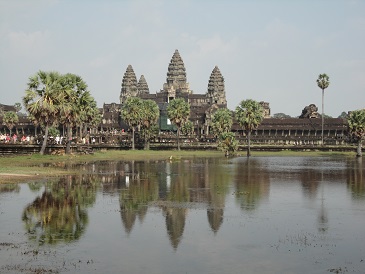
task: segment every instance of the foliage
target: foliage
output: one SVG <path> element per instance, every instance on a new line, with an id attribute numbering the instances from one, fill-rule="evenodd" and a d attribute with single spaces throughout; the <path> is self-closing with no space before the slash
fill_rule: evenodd
<path id="1" fill-rule="evenodd" d="M 271 117 L 276 118 L 291 118 L 291 116 L 283 113 L 276 113 Z"/>
<path id="2" fill-rule="evenodd" d="M 240 126 L 246 131 L 248 143 L 247 151 L 247 155 L 249 158 L 250 154 L 250 138 L 252 130 L 256 129 L 259 126 L 263 119 L 264 115 L 264 111 L 261 105 L 256 101 L 251 99 L 247 99 L 240 102 L 239 107 L 238 105 L 235 112 L 235 116 Z"/>
<path id="3" fill-rule="evenodd" d="M 237 151 L 238 147 L 238 142 L 235 137 L 235 134 L 232 132 L 222 132 L 218 137 L 218 148 L 224 152 L 226 156 L 229 156 L 233 154 Z"/>
<path id="4" fill-rule="evenodd" d="M 14 107 L 17 113 L 22 109 L 21 103 L 18 102 L 14 104 Z"/>
<path id="5" fill-rule="evenodd" d="M 3 122 L 5 126 L 9 129 L 10 135 L 14 126 L 18 124 L 19 120 L 18 115 L 13 111 L 6 111 L 8 112 L 4 112 L 3 117 Z"/>
<path id="6" fill-rule="evenodd" d="M 330 84 L 329 80 L 329 76 L 328 76 L 325 74 L 320 74 L 318 77 L 317 81 L 316 81 L 319 88 L 323 91 L 327 88 L 328 88 L 329 84 Z"/>
<path id="7" fill-rule="evenodd" d="M 48 131 L 49 132 L 49 136 L 56 137 L 58 135 L 60 135 L 60 132 L 58 128 L 54 127 L 50 127 Z"/>
<path id="8" fill-rule="evenodd" d="M 352 136 L 357 141 L 358 145 L 357 152 L 357 156 L 362 156 L 361 146 L 363 141 L 365 137 L 365 109 L 361 109 L 363 110 L 356 110 L 351 112 L 348 119 L 348 123 L 350 132 Z"/>
<path id="9" fill-rule="evenodd" d="M 220 134 L 230 132 L 233 123 L 232 114 L 230 110 L 226 109 L 218 109 L 213 115 L 211 124 L 213 132 L 215 136 L 219 136 Z"/>
<path id="10" fill-rule="evenodd" d="M 181 131 L 183 135 L 188 136 L 192 135 L 194 131 L 194 126 L 192 122 L 191 121 L 187 121 L 181 128 Z"/>
<path id="11" fill-rule="evenodd" d="M 158 106 L 155 101 L 149 100 L 142 100 L 141 117 L 141 130 L 142 136 L 145 142 L 145 149 L 149 149 L 149 142 L 152 137 L 152 136 L 157 135 L 158 131 L 157 122 L 158 122 L 159 114 L 159 110 Z"/>
<path id="12" fill-rule="evenodd" d="M 129 97 L 124 103 L 121 110 L 121 117 L 127 124 L 132 130 L 132 150 L 136 149 L 135 148 L 135 138 L 134 138 L 136 127 L 142 125 L 143 121 L 142 116 L 143 118 L 143 112 L 141 111 L 143 107 L 143 100 L 137 97 Z"/>
<path id="13" fill-rule="evenodd" d="M 188 121 L 190 113 L 190 105 L 182 98 L 177 98 L 169 102 L 167 109 L 167 114 L 171 122 L 175 125 L 176 125 L 178 133 L 178 150 L 180 150 L 180 135 L 181 127 Z"/>
<path id="14" fill-rule="evenodd" d="M 48 136 L 48 128 L 59 123 L 60 111 L 59 106 L 62 101 L 60 97 L 62 88 L 61 83 L 61 75 L 56 72 L 51 72 L 39 71 L 38 73 L 30 77 L 27 86 L 23 99 L 23 103 L 27 111 L 36 125 L 39 125 L 45 128 L 45 132 L 42 146 L 39 154 L 44 154 Z"/>
<path id="15" fill-rule="evenodd" d="M 347 112 L 343 111 L 338 117 L 338 118 L 347 119 L 349 118 L 349 116 Z"/>

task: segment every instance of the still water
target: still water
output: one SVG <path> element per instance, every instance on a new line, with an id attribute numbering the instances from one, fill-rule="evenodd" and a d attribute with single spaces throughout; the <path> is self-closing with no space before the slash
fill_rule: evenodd
<path id="1" fill-rule="evenodd" d="M 365 273 L 365 160 L 344 157 L 240 157 L 231 159 L 198 158 L 178 161 L 120 162 L 96 162 L 88 165 L 64 166 L 69 169 L 74 168 L 82 170 L 84 175 L 63 177 L 25 184 L 0 185 L 0 273 L 159 273 L 348 273 Z"/>

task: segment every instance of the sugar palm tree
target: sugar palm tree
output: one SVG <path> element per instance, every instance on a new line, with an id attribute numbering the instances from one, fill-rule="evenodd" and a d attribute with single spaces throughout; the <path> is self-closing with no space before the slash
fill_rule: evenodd
<path id="1" fill-rule="evenodd" d="M 142 122 L 142 118 L 143 112 L 141 111 L 143 106 L 142 99 L 141 99 L 137 97 L 128 97 L 126 101 L 124 102 L 122 107 L 121 110 L 121 117 L 128 125 L 132 130 L 132 150 L 136 149 L 135 148 L 135 131 L 138 126 L 141 126 Z"/>
<path id="2" fill-rule="evenodd" d="M 58 122 L 59 114 L 61 83 L 60 84 L 61 76 L 58 72 L 50 72 L 40 71 L 29 78 L 25 95 L 22 99 L 26 110 L 32 118 L 34 123 L 43 127 L 45 131 L 42 146 L 40 152 L 43 156 L 46 147 L 48 136 L 48 130 L 50 126 L 54 125 Z"/>
<path id="3" fill-rule="evenodd" d="M 239 106 L 237 106 L 235 112 L 235 116 L 240 126 L 246 131 L 247 139 L 247 157 L 251 156 L 250 148 L 250 144 L 251 132 L 259 126 L 263 119 L 264 115 L 264 110 L 260 104 L 256 101 L 251 99 L 247 99 L 240 102 Z"/>
<path id="4" fill-rule="evenodd" d="M 62 76 L 62 88 L 60 94 L 61 98 L 60 111 L 60 118 L 62 123 L 66 125 L 67 129 L 67 135 L 66 154 L 69 154 L 71 150 L 72 130 L 73 127 L 77 126 L 81 119 L 82 111 L 84 105 L 85 105 L 91 102 L 89 101 L 82 100 L 87 92 L 87 85 L 80 76 L 73 74 L 69 73 Z"/>
<path id="5" fill-rule="evenodd" d="M 3 117 L 3 121 L 4 125 L 9 129 L 10 136 L 12 134 L 12 130 L 18 123 L 19 119 L 17 114 L 13 111 L 6 111 L 8 112 L 4 112 Z"/>
<path id="6" fill-rule="evenodd" d="M 219 109 L 214 113 L 211 124 L 213 132 L 217 136 L 221 135 L 219 134 L 230 132 L 233 123 L 232 114 L 230 110 L 226 109 Z"/>
<path id="7" fill-rule="evenodd" d="M 361 157 L 362 155 L 362 141 L 364 140 L 365 136 L 365 109 L 361 109 L 363 110 L 356 110 L 351 112 L 348 119 L 348 123 L 350 131 L 350 132 L 357 142 L 357 157 Z"/>
<path id="8" fill-rule="evenodd" d="M 145 143 L 144 149 L 149 149 L 149 145 L 152 134 L 156 131 L 158 118 L 159 118 L 159 110 L 158 106 L 155 101 L 149 100 L 142 100 L 142 128 L 143 136 Z"/>
<path id="9" fill-rule="evenodd" d="M 180 150 L 180 139 L 181 127 L 188 121 L 190 113 L 190 105 L 182 98 L 177 98 L 169 102 L 167 109 L 167 114 L 170 120 L 177 128 L 178 150 Z"/>
<path id="10" fill-rule="evenodd" d="M 317 80 L 317 84 L 318 86 L 322 91 L 322 118 L 321 116 L 322 122 L 322 131 L 321 135 L 322 141 L 322 146 L 324 143 L 324 133 L 323 135 L 324 129 L 324 90 L 328 87 L 330 83 L 329 81 L 329 77 L 325 74 L 320 74 Z"/>

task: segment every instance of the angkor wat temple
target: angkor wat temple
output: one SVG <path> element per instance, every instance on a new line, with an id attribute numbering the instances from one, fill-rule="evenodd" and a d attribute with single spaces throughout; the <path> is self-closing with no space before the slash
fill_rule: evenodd
<path id="1" fill-rule="evenodd" d="M 168 66 L 166 81 L 161 90 L 155 93 L 150 93 L 148 85 L 144 75 L 141 75 L 138 82 L 132 66 L 129 64 L 123 77 L 121 85 L 120 100 L 120 104 L 104 104 L 103 109 L 103 126 L 110 128 L 120 128 L 123 123 L 117 114 L 123 103 L 129 97 L 133 96 L 153 100 L 158 104 L 160 111 L 159 127 L 161 131 L 168 131 L 174 128 L 169 124 L 166 112 L 166 108 L 171 100 L 175 98 L 182 98 L 191 105 L 190 120 L 194 125 L 194 129 L 196 136 L 203 137 L 211 136 L 210 127 L 210 123 L 212 116 L 217 109 L 222 108 L 227 108 L 227 104 L 224 78 L 217 65 L 214 67 L 209 78 L 206 93 L 202 94 L 196 94 L 191 90 L 187 79 L 185 66 L 178 50 L 175 51 Z M 264 143 L 290 143 L 317 144 L 321 139 L 322 129 L 321 118 L 315 105 L 311 104 L 303 109 L 299 118 L 270 118 L 271 113 L 269 103 L 263 101 L 259 103 L 263 106 L 265 113 L 265 118 L 259 128 L 254 132 L 253 137 L 257 142 Z M 347 121 L 340 118 L 326 118 L 324 125 L 324 135 L 327 142 L 333 144 L 342 143 L 347 133 Z M 232 131 L 236 132 L 238 136 L 244 137 L 244 132 L 237 123 L 233 124 Z"/>
<path id="2" fill-rule="evenodd" d="M 103 132 L 118 132 L 125 128 L 126 132 L 128 128 L 120 116 L 120 110 L 127 97 L 138 97 L 155 101 L 159 107 L 160 113 L 158 124 L 161 133 L 171 132 L 175 129 L 168 119 L 166 109 L 170 101 L 176 98 L 182 98 L 190 104 L 190 120 L 194 126 L 194 136 L 202 141 L 211 139 L 210 122 L 215 111 L 220 108 L 227 108 L 227 103 L 224 78 L 218 66 L 214 67 L 207 82 L 207 92 L 196 95 L 191 89 L 187 80 L 186 68 L 178 50 L 175 50 L 168 66 L 166 81 L 160 91 L 151 94 L 145 76 L 141 75 L 138 81 L 132 65 L 128 65 L 122 79 L 119 103 L 104 103 L 101 111 L 103 119 L 97 130 L 92 129 L 92 134 Z M 281 144 L 300 144 L 315 145 L 321 143 L 322 127 L 322 120 L 315 105 L 305 106 L 298 118 L 271 118 L 269 102 L 260 102 L 265 112 L 265 117 L 259 128 L 252 133 L 252 142 L 268 144 L 268 143 Z M 348 130 L 347 120 L 340 118 L 324 118 L 324 136 L 325 144 L 341 144 L 345 142 Z M 26 121 L 23 116 L 17 128 L 27 132 L 34 132 L 34 127 L 30 121 Z M 232 128 L 238 139 L 245 140 L 245 134 L 240 126 L 235 121 Z M 2 122 L 0 128 L 3 133 L 5 127 Z"/>

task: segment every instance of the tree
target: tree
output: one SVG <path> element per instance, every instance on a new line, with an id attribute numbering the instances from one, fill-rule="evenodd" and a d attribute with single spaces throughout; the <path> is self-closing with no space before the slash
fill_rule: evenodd
<path id="1" fill-rule="evenodd" d="M 231 111 L 227 109 L 219 109 L 213 114 L 211 125 L 214 134 L 217 138 L 220 134 L 230 132 L 233 122 Z"/>
<path id="2" fill-rule="evenodd" d="M 66 125 L 67 129 L 67 133 L 66 154 L 69 154 L 71 150 L 72 132 L 72 128 L 78 125 L 82 120 L 83 110 L 89 106 L 93 100 L 88 91 L 87 90 L 87 85 L 80 76 L 73 74 L 69 73 L 62 76 L 61 80 L 62 86 L 60 93 L 60 118 L 62 123 Z"/>
<path id="3" fill-rule="evenodd" d="M 12 130 L 18 123 L 19 119 L 17 114 L 13 111 L 6 111 L 8 112 L 4 112 L 3 117 L 3 121 L 4 125 L 9 129 L 10 136 L 12 132 Z"/>
<path id="4" fill-rule="evenodd" d="M 177 128 L 177 136 L 178 150 L 180 150 L 180 136 L 181 128 L 188 120 L 190 113 L 190 105 L 182 98 L 177 98 L 169 102 L 167 109 L 167 114 L 170 120 Z"/>
<path id="5" fill-rule="evenodd" d="M 284 113 L 276 113 L 271 117 L 276 118 L 291 118 L 291 116 Z"/>
<path id="6" fill-rule="evenodd" d="M 235 134 L 232 132 L 222 132 L 218 137 L 218 148 L 224 152 L 227 157 L 236 152 L 238 148 L 238 142 L 235 137 Z"/>
<path id="7" fill-rule="evenodd" d="M 14 104 L 14 107 L 17 113 L 22 109 L 21 103 L 18 102 Z"/>
<path id="8" fill-rule="evenodd" d="M 142 113 L 143 115 L 142 108 L 143 104 L 142 99 L 141 99 L 137 97 L 128 97 L 126 101 L 124 103 L 121 110 L 121 117 L 127 124 L 132 130 L 132 150 L 136 149 L 135 148 L 135 131 L 138 126 L 141 126 L 142 122 Z"/>
<path id="9" fill-rule="evenodd" d="M 365 109 L 361 109 L 363 110 L 356 110 L 351 112 L 349 116 L 348 121 L 350 132 L 351 134 L 357 142 L 357 152 L 356 156 L 361 158 L 362 154 L 362 141 L 364 140 L 365 136 Z"/>
<path id="10" fill-rule="evenodd" d="M 247 99 L 240 102 L 239 106 L 237 106 L 235 112 L 235 116 L 240 126 L 246 131 L 247 139 L 247 157 L 251 156 L 250 148 L 250 144 L 251 132 L 259 126 L 263 119 L 264 115 L 264 111 L 261 105 L 256 101 L 251 99 Z"/>
<path id="11" fill-rule="evenodd" d="M 60 108 L 61 76 L 58 72 L 50 72 L 40 71 L 29 78 L 25 95 L 22 99 L 26 110 L 31 117 L 35 125 L 39 125 L 45 128 L 45 132 L 41 149 L 39 154 L 43 155 L 47 144 L 48 132 L 49 127 L 57 124 L 60 115 Z"/>
<path id="12" fill-rule="evenodd" d="M 142 100 L 142 107 L 140 111 L 142 111 L 142 135 L 145 143 L 144 147 L 145 149 L 149 149 L 150 140 L 153 134 L 157 133 L 158 129 L 157 127 L 157 123 L 159 116 L 159 110 L 158 106 L 155 101 L 149 100 Z"/>
<path id="13" fill-rule="evenodd" d="M 347 112 L 343 111 L 338 117 L 338 118 L 347 119 L 349 118 L 349 116 Z"/>
<path id="14" fill-rule="evenodd" d="M 329 77 L 325 74 L 320 74 L 317 80 L 317 84 L 318 86 L 322 91 L 322 118 L 322 131 L 321 135 L 322 141 L 322 146 L 324 143 L 324 107 L 324 90 L 328 87 L 330 83 L 329 81 Z"/>
<path id="15" fill-rule="evenodd" d="M 190 120 L 186 122 L 181 128 L 181 133 L 186 136 L 188 136 L 192 135 L 194 131 L 194 126 L 193 124 Z"/>

